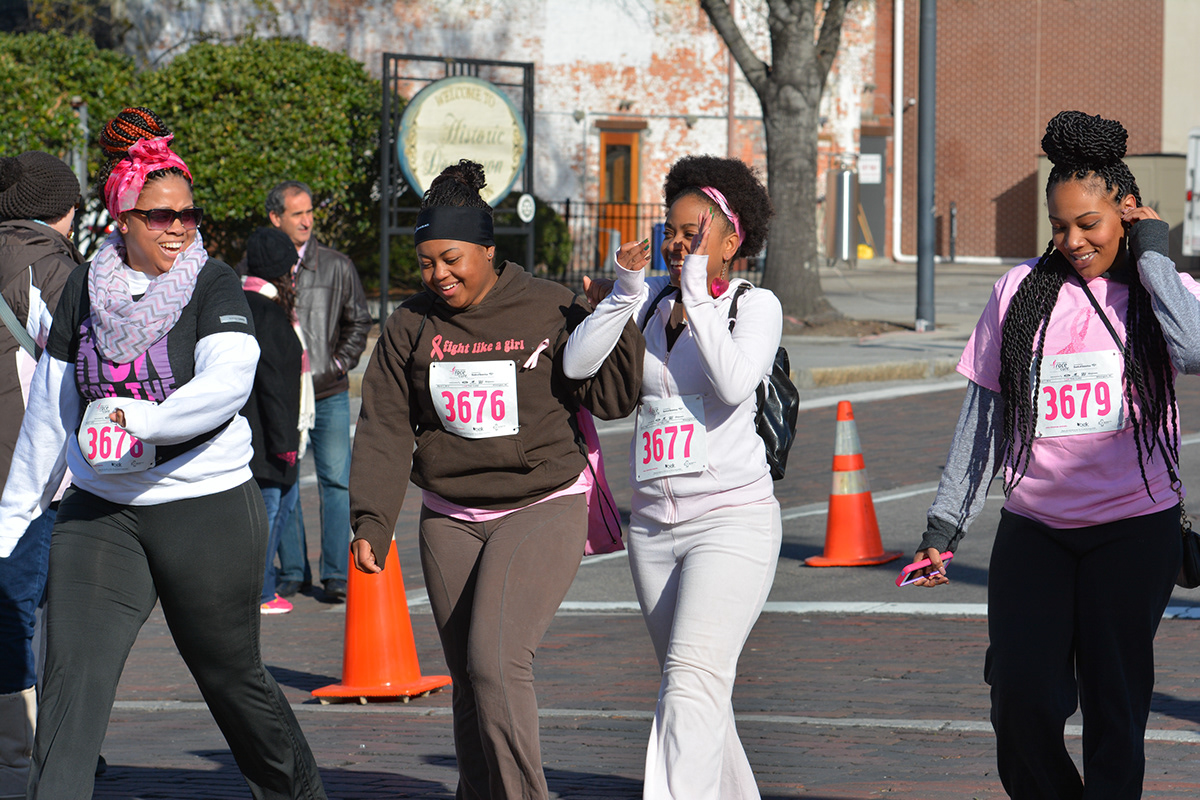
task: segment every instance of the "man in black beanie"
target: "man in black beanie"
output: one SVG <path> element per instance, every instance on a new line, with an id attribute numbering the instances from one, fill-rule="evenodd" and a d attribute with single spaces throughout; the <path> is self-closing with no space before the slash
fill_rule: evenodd
<path id="1" fill-rule="evenodd" d="M 0 295 L 11 314 L 0 305 L 0 435 L 0 474 L 7 476 L 24 413 L 25 400 L 41 346 L 45 344 L 59 296 L 71 271 L 84 260 L 70 238 L 81 187 L 74 173 L 63 161 L 47 153 L 32 150 L 15 157 L 0 158 Z M 25 797 L 36 712 L 33 640 L 36 610 L 45 586 L 51 532 L 58 496 L 44 515 L 34 520 L 10 556 L 0 559 L 0 800 Z"/>

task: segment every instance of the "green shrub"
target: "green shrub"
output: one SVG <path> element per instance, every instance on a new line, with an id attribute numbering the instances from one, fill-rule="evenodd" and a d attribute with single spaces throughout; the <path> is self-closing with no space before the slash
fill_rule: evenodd
<path id="1" fill-rule="evenodd" d="M 314 192 L 316 238 L 353 258 L 366 284 L 378 285 L 378 202 L 371 197 L 378 173 L 378 138 L 381 88 L 358 61 L 293 39 L 248 39 L 232 45 L 196 43 L 161 70 L 143 75 L 138 95 L 176 131 L 178 151 L 194 172 L 197 204 L 205 208 L 205 242 L 214 255 L 236 262 L 251 230 L 267 222 L 264 204 L 266 193 L 280 181 L 291 179 L 306 182 Z"/>
<path id="2" fill-rule="evenodd" d="M 132 59 L 113 51 L 98 49 L 91 39 L 82 35 L 70 36 L 53 33 L 0 34 L 0 93 L 5 99 L 0 106 L 0 154 L 13 155 L 32 149 L 44 150 L 69 161 L 71 153 L 82 138 L 78 116 L 72 105 L 72 97 L 78 97 L 87 104 L 91 132 L 88 150 L 88 171 L 93 176 L 102 161 L 96 137 L 104 122 L 121 109 L 132 94 L 135 75 Z"/>

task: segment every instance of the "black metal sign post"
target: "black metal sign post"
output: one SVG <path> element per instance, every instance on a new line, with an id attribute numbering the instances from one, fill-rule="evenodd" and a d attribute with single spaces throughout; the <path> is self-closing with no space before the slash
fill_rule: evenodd
<path id="1" fill-rule="evenodd" d="M 520 180 L 520 191 L 534 195 L 534 63 L 526 62 L 384 53 L 382 57 L 382 105 L 380 139 L 380 184 L 381 206 L 380 277 L 381 293 L 379 323 L 381 328 L 389 313 L 388 292 L 390 285 L 389 255 L 392 236 L 413 235 L 413 225 L 401 225 L 402 217 L 416 218 L 421 198 L 407 185 L 400 167 L 397 148 L 403 107 L 399 90 L 400 83 L 427 85 L 443 78 L 463 75 L 487 80 L 510 95 L 522 110 L 527 139 L 527 148 L 523 174 Z M 515 209 L 496 209 L 496 235 L 523 235 L 526 241 L 524 266 L 531 271 L 535 265 L 534 238 L 535 224 L 521 222 Z M 413 63 L 443 64 L 442 75 L 401 75 L 402 69 Z"/>

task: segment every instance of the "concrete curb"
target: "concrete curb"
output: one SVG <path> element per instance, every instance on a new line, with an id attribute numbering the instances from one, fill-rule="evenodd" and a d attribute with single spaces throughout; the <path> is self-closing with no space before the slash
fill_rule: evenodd
<path id="1" fill-rule="evenodd" d="M 955 356 L 861 364 L 853 364 L 842 366 L 801 368 L 792 370 L 792 378 L 798 388 L 809 389 L 838 386 L 855 383 L 906 380 L 927 380 L 940 378 L 953 374 L 959 358 Z"/>

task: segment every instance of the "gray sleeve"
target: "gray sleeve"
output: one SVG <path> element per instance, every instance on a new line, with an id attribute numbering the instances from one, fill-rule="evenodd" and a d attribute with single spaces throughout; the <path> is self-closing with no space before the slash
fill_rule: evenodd
<path id="1" fill-rule="evenodd" d="M 1132 226 L 1129 233 L 1129 252 L 1135 259 L 1142 284 L 1150 294 L 1153 311 L 1161 326 L 1172 363 L 1181 372 L 1188 374 L 1200 373 L 1200 302 L 1183 284 L 1174 263 L 1167 255 L 1168 224 L 1160 220 L 1142 220 Z"/>
<path id="2" fill-rule="evenodd" d="M 928 512 L 927 527 L 918 549 L 936 547 L 940 551 L 954 551 L 971 523 L 982 509 L 992 479 L 1003 460 L 1004 451 L 1001 430 L 1003 418 L 1003 402 L 1000 394 L 970 381 L 935 499 Z"/>

